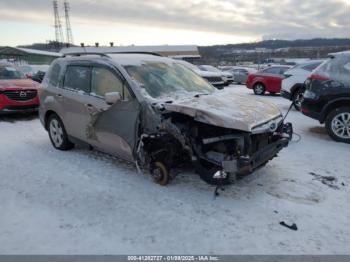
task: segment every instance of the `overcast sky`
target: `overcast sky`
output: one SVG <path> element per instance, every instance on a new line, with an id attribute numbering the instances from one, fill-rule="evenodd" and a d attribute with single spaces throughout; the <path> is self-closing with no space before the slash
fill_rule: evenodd
<path id="1" fill-rule="evenodd" d="M 72 29 L 75 43 L 84 42 L 89 45 L 98 42 L 104 46 L 113 41 L 116 45 L 186 44 L 208 45 L 245 42 L 267 39 L 289 39 L 323 37 L 350 37 L 350 0 L 214 0 L 70 0 Z M 43 42 L 54 39 L 52 0 L 1 0 L 0 19 L 0 45 L 10 45 L 29 44 L 35 42 Z M 61 20 L 64 26 L 63 0 L 60 3 Z"/>

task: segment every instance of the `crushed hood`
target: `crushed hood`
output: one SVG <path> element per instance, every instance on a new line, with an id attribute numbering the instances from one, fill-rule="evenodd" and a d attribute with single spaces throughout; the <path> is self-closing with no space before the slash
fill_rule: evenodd
<path id="1" fill-rule="evenodd" d="M 221 127 L 251 132 L 254 127 L 258 126 L 277 118 L 282 114 L 275 105 L 253 98 L 247 98 L 246 96 L 238 95 L 230 91 L 223 90 L 225 91 L 217 91 L 212 94 L 172 101 L 172 103 L 165 103 L 164 106 L 166 110 L 180 113 L 193 117 L 197 121 Z"/>

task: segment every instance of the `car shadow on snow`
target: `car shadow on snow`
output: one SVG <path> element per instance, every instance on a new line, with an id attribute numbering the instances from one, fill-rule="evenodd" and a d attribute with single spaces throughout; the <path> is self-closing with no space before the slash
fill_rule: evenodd
<path id="1" fill-rule="evenodd" d="M 332 140 L 330 139 L 324 126 L 315 126 L 310 128 L 309 127 L 309 131 L 315 136 L 322 139 L 330 141 Z"/>
<path id="2" fill-rule="evenodd" d="M 38 114 L 36 113 L 23 113 L 21 114 L 14 114 L 4 115 L 0 115 L 0 122 L 4 122 L 13 123 L 20 121 L 30 121 L 34 119 L 38 118 Z"/>

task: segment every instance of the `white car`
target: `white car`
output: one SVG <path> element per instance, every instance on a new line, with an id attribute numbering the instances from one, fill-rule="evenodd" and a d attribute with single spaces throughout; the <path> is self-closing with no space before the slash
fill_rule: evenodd
<path id="1" fill-rule="evenodd" d="M 182 60 L 177 60 L 178 62 L 187 68 L 193 71 L 206 80 L 218 89 L 222 89 L 226 84 L 226 82 L 223 78 L 221 73 L 214 72 L 203 70 L 192 64 L 186 61 Z"/>
<path id="2" fill-rule="evenodd" d="M 301 100 L 304 92 L 303 87 L 305 81 L 312 71 L 317 68 L 320 64 L 324 62 L 324 60 L 309 60 L 311 61 L 304 62 L 293 67 L 285 72 L 284 75 L 285 77 L 282 82 L 281 92 L 281 96 L 289 100 L 294 102 L 294 105 L 297 110 L 300 111 L 301 104 Z"/>
<path id="3" fill-rule="evenodd" d="M 230 72 L 222 71 L 219 69 L 213 66 L 209 65 L 201 65 L 197 67 L 205 71 L 218 73 L 221 74 L 221 75 L 224 80 L 226 85 L 228 85 L 234 82 L 234 78 L 232 74 Z"/>

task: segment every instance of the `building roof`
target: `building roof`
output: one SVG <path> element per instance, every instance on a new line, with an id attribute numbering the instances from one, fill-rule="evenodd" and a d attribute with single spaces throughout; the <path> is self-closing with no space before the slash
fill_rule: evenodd
<path id="1" fill-rule="evenodd" d="M 52 52 L 39 50 L 24 48 L 22 48 L 14 47 L 7 46 L 0 49 L 0 56 L 1 54 L 8 55 L 15 55 L 13 56 L 20 55 L 28 55 L 28 54 L 45 56 L 54 57 L 59 57 L 63 55 L 61 54 L 56 52 Z"/>

